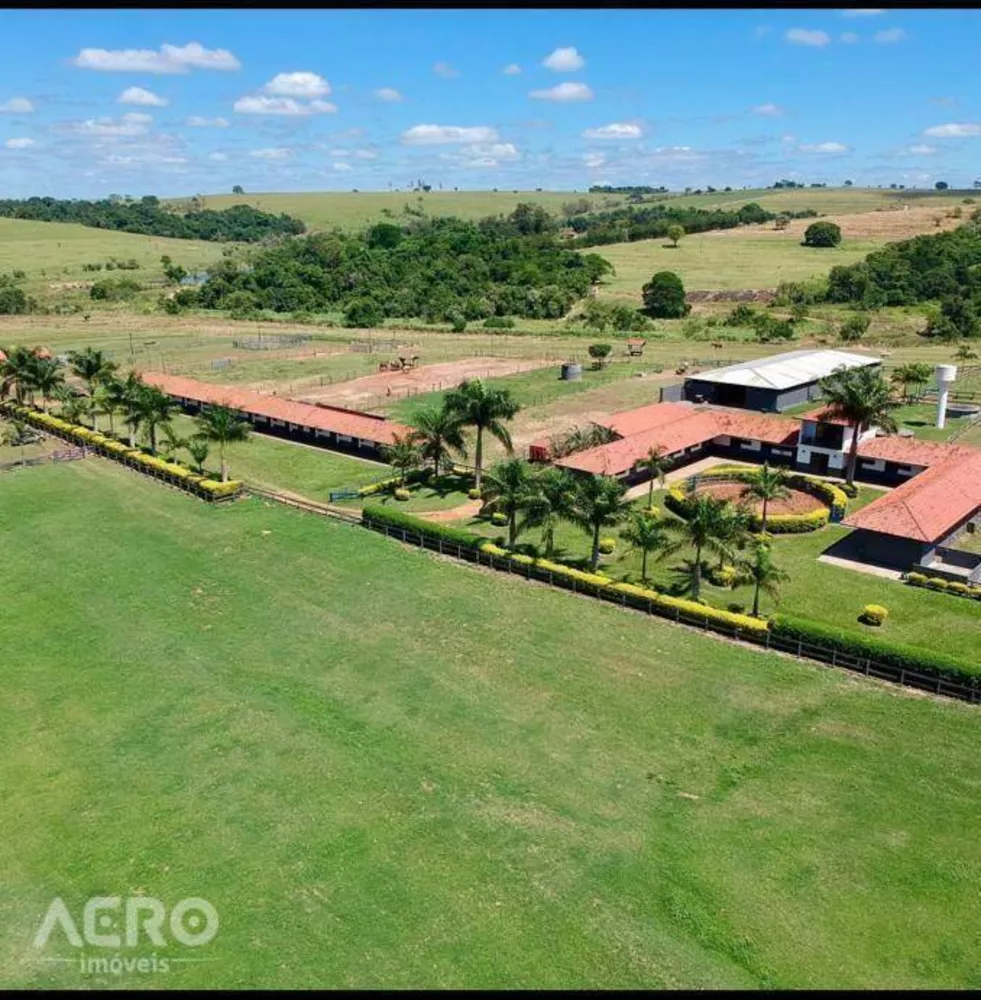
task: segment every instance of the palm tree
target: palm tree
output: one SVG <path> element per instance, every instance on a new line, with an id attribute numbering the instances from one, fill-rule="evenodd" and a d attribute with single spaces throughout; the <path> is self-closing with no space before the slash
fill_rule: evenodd
<path id="1" fill-rule="evenodd" d="M 170 396 L 153 386 L 144 385 L 137 398 L 137 411 L 149 444 L 151 453 L 155 455 L 157 451 L 157 429 L 162 425 L 169 424 L 176 410 L 176 404 Z"/>
<path id="2" fill-rule="evenodd" d="M 726 530 L 724 523 L 726 502 L 706 494 L 700 494 L 694 498 L 685 518 L 664 521 L 666 530 L 679 538 L 664 551 L 667 556 L 686 546 L 695 549 L 695 557 L 690 578 L 690 589 L 693 600 L 699 600 L 702 571 L 702 553 L 706 551 L 717 554 L 723 559 L 733 559 L 733 552 L 724 537 Z"/>
<path id="3" fill-rule="evenodd" d="M 546 558 L 551 560 L 554 550 L 555 531 L 560 521 L 569 518 L 575 494 L 575 483 L 568 471 L 556 466 L 546 466 L 531 479 L 531 490 L 522 507 L 523 517 L 517 528 L 518 535 L 529 528 L 539 528 Z"/>
<path id="4" fill-rule="evenodd" d="M 69 352 L 68 358 L 73 372 L 85 382 L 90 396 L 94 395 L 97 386 L 106 382 L 112 377 L 116 369 L 116 364 L 107 358 L 102 351 L 87 346 L 84 350 Z M 93 429 L 97 429 L 97 409 L 92 407 Z"/>
<path id="5" fill-rule="evenodd" d="M 114 419 L 116 415 L 124 411 L 126 403 L 126 390 L 125 383 L 113 376 L 100 385 L 93 395 L 93 399 L 100 411 L 108 416 L 110 436 L 115 438 Z"/>
<path id="6" fill-rule="evenodd" d="M 53 398 L 58 388 L 64 384 L 64 377 L 56 360 L 37 358 L 33 368 L 31 379 L 32 388 L 41 395 L 43 412 L 48 413 L 48 401 Z"/>
<path id="7" fill-rule="evenodd" d="M 518 458 L 509 458 L 498 463 L 490 469 L 487 475 L 483 511 L 488 514 L 503 513 L 508 517 L 508 547 L 514 547 L 518 534 L 517 515 L 528 503 L 534 489 L 531 468 L 526 461 Z"/>
<path id="8" fill-rule="evenodd" d="M 13 390 L 16 401 L 22 405 L 26 402 L 33 403 L 34 379 L 39 358 L 34 350 L 20 345 L 9 350 L 5 359 L 0 365 L 0 397 L 5 397 Z"/>
<path id="9" fill-rule="evenodd" d="M 590 566 L 595 572 L 599 557 L 599 539 L 601 528 L 618 525 L 629 515 L 631 508 L 630 501 L 626 499 L 626 485 L 619 480 L 605 476 L 591 475 L 580 479 L 577 483 L 569 518 L 592 536 Z"/>
<path id="10" fill-rule="evenodd" d="M 174 430 L 172 423 L 167 422 L 162 426 L 164 442 L 163 450 L 164 456 L 168 461 L 173 461 L 179 451 L 188 447 L 189 441 L 187 438 L 181 437 L 179 433 Z"/>
<path id="11" fill-rule="evenodd" d="M 500 441 L 509 454 L 512 450 L 512 441 L 504 422 L 513 418 L 520 409 L 508 390 L 487 387 L 481 379 L 465 381 L 445 395 L 445 406 L 455 415 L 461 427 L 473 427 L 476 431 L 476 438 L 474 458 L 475 466 L 475 486 L 479 491 L 481 487 L 483 455 L 483 432 L 487 431 Z"/>
<path id="12" fill-rule="evenodd" d="M 741 498 L 754 500 L 762 502 L 761 521 L 761 533 L 766 533 L 768 514 L 768 504 L 772 501 L 782 500 L 790 496 L 789 482 L 789 476 L 785 470 L 779 467 L 774 467 L 765 462 L 752 476 L 740 493 Z"/>
<path id="13" fill-rule="evenodd" d="M 774 565 L 769 545 L 759 541 L 754 547 L 752 558 L 738 562 L 735 584 L 751 584 L 755 587 L 752 612 L 753 617 L 759 617 L 759 608 L 760 592 L 764 591 L 775 600 L 779 598 L 778 584 L 789 579 L 787 574 Z"/>
<path id="14" fill-rule="evenodd" d="M 221 482 L 228 482 L 228 472 L 225 457 L 225 444 L 249 440 L 250 428 L 248 422 L 237 417 L 232 409 L 222 405 L 213 405 L 207 407 L 195 418 L 200 437 L 219 446 Z"/>
<path id="15" fill-rule="evenodd" d="M 81 424 L 84 417 L 89 411 L 89 401 L 87 397 L 77 395 L 67 385 L 61 385 L 55 392 L 55 397 L 60 404 L 60 414 L 62 419 L 73 424 Z"/>
<path id="16" fill-rule="evenodd" d="M 719 514 L 719 519 L 717 537 L 729 550 L 743 549 L 751 537 L 750 531 L 752 520 L 752 514 L 743 507 L 735 505 L 730 502 L 725 502 Z M 720 553 L 719 567 L 720 571 L 725 563 L 726 555 Z"/>
<path id="17" fill-rule="evenodd" d="M 131 449 L 136 447 L 136 434 L 143 421 L 142 402 L 144 389 L 148 388 L 137 372 L 131 370 L 121 384 L 120 393 L 125 422 L 129 431 L 129 445 Z"/>
<path id="18" fill-rule="evenodd" d="M 876 369 L 869 367 L 848 370 L 841 367 L 820 382 L 826 402 L 825 409 L 834 417 L 847 421 L 853 430 L 846 475 L 846 485 L 853 486 L 857 462 L 859 436 L 863 428 L 875 425 L 890 433 L 894 433 L 898 428 L 891 414 L 898 404 L 891 397 L 889 385 Z"/>
<path id="19" fill-rule="evenodd" d="M 902 385 L 904 400 L 908 403 L 911 398 L 908 386 L 912 385 L 921 387 L 931 380 L 933 373 L 933 368 L 927 363 L 908 363 L 896 368 L 891 377 L 891 382 Z"/>
<path id="20" fill-rule="evenodd" d="M 210 448 L 207 439 L 197 436 L 189 438 L 186 447 L 195 465 L 195 469 L 199 474 L 204 474 L 204 462 L 206 461 Z"/>
<path id="21" fill-rule="evenodd" d="M 625 527 L 621 532 L 621 536 L 633 549 L 642 552 L 641 582 L 646 585 L 648 581 L 647 567 L 649 554 L 668 548 L 670 543 L 664 522 L 644 511 L 638 511 L 633 514 Z"/>
<path id="22" fill-rule="evenodd" d="M 396 469 L 399 474 L 399 486 L 404 485 L 408 472 L 418 467 L 421 460 L 420 450 L 413 440 L 411 434 L 403 435 L 395 434 L 393 438 L 392 444 L 383 448 L 383 455 L 386 461 Z"/>
<path id="23" fill-rule="evenodd" d="M 646 456 L 636 463 L 636 467 L 650 472 L 650 486 L 648 498 L 648 508 L 652 507 L 655 484 L 656 480 L 663 490 L 666 482 L 667 463 L 664 457 L 663 449 L 657 445 L 653 445 Z"/>
<path id="24" fill-rule="evenodd" d="M 978 353 L 965 341 L 960 344 L 953 356 L 955 360 L 962 361 L 978 360 Z"/>
<path id="25" fill-rule="evenodd" d="M 414 430 L 411 436 L 413 441 L 420 446 L 420 453 L 423 460 L 432 463 L 434 477 L 438 479 L 441 465 L 451 462 L 451 451 L 455 451 L 465 456 L 466 450 L 461 426 L 457 415 L 445 405 L 441 406 L 430 405 L 417 411 L 413 418 Z"/>

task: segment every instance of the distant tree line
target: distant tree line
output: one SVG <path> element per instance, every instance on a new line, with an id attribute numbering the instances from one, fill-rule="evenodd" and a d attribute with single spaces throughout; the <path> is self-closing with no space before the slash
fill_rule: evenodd
<path id="1" fill-rule="evenodd" d="M 377 326 L 387 317 L 419 317 L 428 322 L 449 321 L 459 328 L 468 322 L 497 317 L 560 318 L 612 267 L 597 254 L 579 254 L 557 239 L 555 221 L 547 212 L 529 205 L 519 205 L 510 216 L 485 219 L 477 223 L 451 218 L 414 220 L 404 226 L 381 222 L 356 235 L 337 230 L 287 241 L 268 249 L 255 251 L 248 265 L 227 258 L 211 269 L 208 280 L 198 289 L 182 289 L 175 297 L 181 305 L 194 305 L 240 313 L 266 309 L 278 312 L 342 310 L 349 326 Z"/>
<path id="2" fill-rule="evenodd" d="M 662 203 L 640 207 L 632 206 L 572 217 L 567 223 L 577 234 L 574 240 L 576 246 L 592 246 L 664 237 L 668 237 L 671 227 L 680 225 L 688 234 L 720 229 L 727 229 L 749 224 L 758 224 L 776 220 L 779 215 L 765 210 L 758 203 L 748 203 L 736 209 L 719 208 L 711 209 L 678 206 Z M 815 217 L 818 213 L 810 208 L 796 213 L 780 213 L 781 217 L 802 218 Z"/>
<path id="3" fill-rule="evenodd" d="M 663 186 L 655 187 L 646 185 L 613 186 L 605 185 L 594 185 L 589 187 L 588 192 L 591 193 L 614 194 L 643 194 L 668 193 L 668 188 Z"/>
<path id="4" fill-rule="evenodd" d="M 106 199 L 97 201 L 56 199 L 48 197 L 0 200 L 0 217 L 49 222 L 75 223 L 96 228 L 164 237 L 213 241 L 256 242 L 268 236 L 297 235 L 305 232 L 305 223 L 284 214 L 273 215 L 242 204 L 219 211 L 205 209 L 181 213 L 168 209 L 154 196 L 146 196 L 139 200 Z"/>

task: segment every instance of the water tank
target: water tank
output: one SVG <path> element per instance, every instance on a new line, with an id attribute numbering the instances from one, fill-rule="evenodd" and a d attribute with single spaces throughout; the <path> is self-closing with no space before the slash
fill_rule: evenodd
<path id="1" fill-rule="evenodd" d="M 580 363 L 568 362 L 561 365 L 561 379 L 567 381 L 581 380 L 582 368 Z"/>
<path id="2" fill-rule="evenodd" d="M 948 400 L 949 387 L 955 381 L 957 370 L 956 365 L 943 364 L 935 366 L 935 374 L 938 390 L 938 405 L 936 421 L 936 428 L 941 429 L 945 427 L 946 412 Z"/>
<path id="3" fill-rule="evenodd" d="M 935 376 L 938 386 L 948 385 L 956 380 L 957 366 L 950 364 L 942 364 L 935 367 Z"/>

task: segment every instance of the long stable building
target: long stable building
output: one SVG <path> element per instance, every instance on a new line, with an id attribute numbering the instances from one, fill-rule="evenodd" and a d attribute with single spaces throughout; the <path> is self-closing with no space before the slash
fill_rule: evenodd
<path id="1" fill-rule="evenodd" d="M 144 373 L 144 381 L 168 394 L 186 411 L 195 413 L 204 405 L 214 404 L 227 406 L 238 413 L 260 432 L 356 454 L 362 457 L 381 459 L 383 447 L 393 444 L 395 437 L 410 433 L 411 428 L 388 420 L 383 417 L 344 408 L 303 402 L 287 398 L 262 394 L 251 390 L 208 383 L 173 375 L 158 373 Z"/>
<path id="2" fill-rule="evenodd" d="M 856 547 L 865 559 L 906 569 L 913 565 L 956 579 L 981 582 L 981 557 L 949 547 L 961 535 L 981 527 L 981 450 L 895 435 L 879 436 L 875 428 L 865 427 L 859 432 L 857 473 L 859 480 L 896 487 L 842 522 L 855 529 Z M 636 466 L 654 447 L 676 468 L 710 456 L 781 465 L 804 473 L 844 477 L 854 429 L 819 408 L 796 419 L 687 403 L 659 403 L 611 415 L 598 423 L 617 435 L 612 442 L 555 459 L 553 464 L 579 474 L 602 474 L 634 483 L 649 479 L 649 473 Z M 534 461 L 551 461 L 548 440 L 532 443 L 528 456 Z"/>

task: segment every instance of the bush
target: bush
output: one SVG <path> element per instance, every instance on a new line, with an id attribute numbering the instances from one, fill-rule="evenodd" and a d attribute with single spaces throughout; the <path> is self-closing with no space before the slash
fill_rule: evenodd
<path id="1" fill-rule="evenodd" d="M 912 570 L 906 576 L 905 581 L 910 585 L 981 601 L 981 586 L 976 586 L 955 581 L 948 581 L 942 578 L 929 576 Z"/>
<path id="2" fill-rule="evenodd" d="M 375 503 L 365 504 L 362 513 L 362 521 L 371 528 L 386 527 L 398 530 L 403 530 L 434 539 L 440 539 L 465 548 L 476 548 L 486 541 L 484 537 L 464 530 L 424 520 L 390 506 Z"/>
<path id="3" fill-rule="evenodd" d="M 752 325 L 757 313 L 753 307 L 745 303 L 738 303 L 729 313 L 724 321 L 724 325 L 731 327 L 744 326 L 748 326 Z"/>
<path id="4" fill-rule="evenodd" d="M 732 588 L 737 576 L 735 568 L 731 566 L 725 566 L 720 567 L 717 565 L 709 568 L 707 575 L 710 582 L 715 586 L 722 588 Z"/>
<path id="5" fill-rule="evenodd" d="M 869 315 L 857 314 L 848 318 L 841 326 L 839 332 L 840 339 L 847 343 L 853 343 L 861 339 L 868 331 L 870 324 L 870 319 Z"/>
<path id="6" fill-rule="evenodd" d="M 499 527 L 508 525 L 508 516 L 502 512 L 494 512 L 491 516 L 490 520 L 492 525 Z"/>
<path id="7" fill-rule="evenodd" d="M 27 313 L 30 309 L 30 301 L 22 289 L 10 285 L 0 287 L 0 314 L 7 315 L 17 315 Z"/>
<path id="8" fill-rule="evenodd" d="M 483 325 L 484 329 L 513 329 L 515 325 L 514 318 L 503 316 L 504 317 L 492 316 L 484 320 Z"/>
<path id="9" fill-rule="evenodd" d="M 652 318 L 680 318 L 690 313 L 690 305 L 685 302 L 685 292 L 681 278 L 673 272 L 663 270 L 653 275 L 650 281 L 644 285 L 642 289 L 644 308 Z"/>
<path id="10" fill-rule="evenodd" d="M 123 301 L 131 298 L 141 289 L 138 282 L 129 278 L 120 278 L 118 279 L 104 279 L 94 282 L 90 289 L 90 298 L 94 300 L 117 301 Z"/>
<path id="11" fill-rule="evenodd" d="M 408 501 L 411 497 L 411 492 L 407 489 L 403 487 L 399 487 L 394 490 L 394 498 L 398 501 Z"/>
<path id="12" fill-rule="evenodd" d="M 916 647 L 890 641 L 871 634 L 864 635 L 833 626 L 787 615 L 780 613 L 771 618 L 770 629 L 774 636 L 787 640 L 801 642 L 840 652 L 853 657 L 870 660 L 892 667 L 914 670 L 933 676 L 942 676 L 972 681 L 981 676 L 981 665 L 970 663 L 924 647 Z"/>
<path id="13" fill-rule="evenodd" d="M 383 325 L 384 315 L 380 307 L 372 299 L 360 298 L 351 302 L 344 313 L 344 323 L 345 327 L 364 328 L 377 327 Z"/>
<path id="14" fill-rule="evenodd" d="M 471 500 L 480 500 L 482 497 L 481 491 L 476 488 L 472 488 L 468 490 L 467 496 Z"/>
<path id="15" fill-rule="evenodd" d="M 599 540 L 598 547 L 600 554 L 609 555 L 615 551 L 616 545 L 615 539 L 608 537 L 604 537 Z"/>
<path id="16" fill-rule="evenodd" d="M 864 608 L 859 620 L 866 624 L 877 627 L 882 625 L 888 616 L 888 611 L 884 606 L 872 604 L 868 604 Z"/>
<path id="17" fill-rule="evenodd" d="M 840 244 L 842 237 L 840 226 L 830 221 L 819 221 L 809 225 L 804 235 L 803 245 L 810 247 L 835 247 Z"/>

